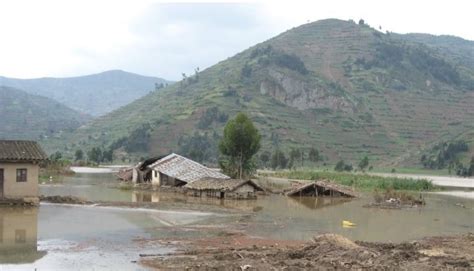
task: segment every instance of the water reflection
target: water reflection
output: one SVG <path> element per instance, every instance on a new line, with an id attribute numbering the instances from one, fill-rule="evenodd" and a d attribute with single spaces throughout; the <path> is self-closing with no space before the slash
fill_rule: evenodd
<path id="1" fill-rule="evenodd" d="M 4 264 L 25 263 L 31 263 L 41 258 L 46 255 L 46 251 L 38 251 L 37 246 L 38 224 L 38 208 L 0 208 L 0 263 Z"/>
<path id="2" fill-rule="evenodd" d="M 295 205 L 300 205 L 306 207 L 310 209 L 318 209 L 326 207 L 331 206 L 342 204 L 350 201 L 352 200 L 348 198 L 344 198 L 336 197 L 338 198 L 324 197 L 291 197 L 290 204 L 295 203 Z"/>

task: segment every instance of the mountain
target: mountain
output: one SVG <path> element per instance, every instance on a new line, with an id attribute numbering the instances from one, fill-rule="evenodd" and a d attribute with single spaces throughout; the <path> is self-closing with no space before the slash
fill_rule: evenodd
<path id="1" fill-rule="evenodd" d="M 100 116 L 131 102 L 147 94 L 155 89 L 155 83 L 160 84 L 168 84 L 171 82 L 160 78 L 144 76 L 119 70 L 112 70 L 101 73 L 83 76 L 66 78 L 17 79 L 4 77 L 0 77 L 0 85 L 13 87 L 27 91 L 29 93 L 47 97 L 60 102 L 73 109 L 95 116 Z"/>
<path id="2" fill-rule="evenodd" d="M 60 133 L 74 130 L 90 119 L 90 116 L 76 111 L 48 98 L 30 94 L 18 89 L 0 86 L 0 139 L 22 139 L 37 140 L 59 135 Z"/>
<path id="3" fill-rule="evenodd" d="M 314 147 L 321 151 L 330 164 L 342 159 L 355 163 L 367 154 L 373 164 L 388 166 L 403 164 L 413 158 L 417 162 L 421 151 L 441 141 L 452 139 L 474 127 L 474 70 L 469 64 L 471 56 L 467 54 L 463 60 L 446 48 L 444 41 L 431 42 L 432 37 L 421 42 L 412 36 L 392 33 L 382 33 L 369 26 L 333 19 L 301 25 L 262 43 L 258 44 L 195 75 L 135 101 L 96 120 L 72 134 L 64 136 L 61 142 L 50 142 L 48 146 L 64 148 L 72 142 L 79 148 L 87 149 L 94 145 L 115 149 L 117 156 L 159 154 L 173 150 L 205 160 L 216 160 L 216 145 L 226 120 L 240 111 L 246 112 L 254 121 L 262 134 L 263 151 L 271 151 L 279 148 L 287 152 L 292 148 L 308 149 Z M 474 50 L 474 42 L 462 40 L 463 47 Z"/>

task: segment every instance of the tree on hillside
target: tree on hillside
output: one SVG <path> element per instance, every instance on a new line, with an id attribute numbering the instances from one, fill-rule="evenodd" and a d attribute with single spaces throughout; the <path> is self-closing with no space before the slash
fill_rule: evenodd
<path id="1" fill-rule="evenodd" d="M 358 23 L 360 25 L 364 25 L 365 23 L 366 22 L 362 19 L 360 19 Z"/>
<path id="2" fill-rule="evenodd" d="M 280 169 L 286 168 L 288 164 L 288 160 L 282 150 L 276 149 L 272 155 L 271 160 L 271 166 L 273 169 L 282 168 Z"/>
<path id="3" fill-rule="evenodd" d="M 248 176 L 256 168 L 252 160 L 253 156 L 257 153 L 260 148 L 260 144 L 261 136 L 251 120 L 243 113 L 239 113 L 235 118 L 228 121 L 224 129 L 223 137 L 219 145 L 219 149 L 224 158 L 224 159 L 220 161 L 220 165 L 224 172 L 235 178 L 242 178 Z"/>
<path id="4" fill-rule="evenodd" d="M 55 153 L 50 155 L 49 159 L 53 162 L 58 161 L 62 159 L 62 153 L 58 151 L 56 152 Z"/>
<path id="5" fill-rule="evenodd" d="M 336 171 L 340 171 L 338 172 L 345 171 L 351 171 L 353 170 L 353 166 L 350 164 L 346 164 L 343 160 L 339 160 L 334 169 Z"/>
<path id="6" fill-rule="evenodd" d="M 290 153 L 290 157 L 289 166 L 291 168 L 295 165 L 295 161 L 301 160 L 300 159 L 301 155 L 301 153 L 299 149 L 291 149 Z"/>
<path id="7" fill-rule="evenodd" d="M 266 152 L 261 153 L 259 157 L 261 162 L 264 167 L 267 167 L 268 165 L 268 161 L 269 163 L 271 154 L 269 152 L 265 151 Z"/>
<path id="8" fill-rule="evenodd" d="M 319 151 L 313 147 L 312 147 L 309 152 L 308 155 L 309 160 L 312 162 L 318 162 L 320 159 Z"/>
<path id="9" fill-rule="evenodd" d="M 471 158 L 469 170 L 468 173 L 469 171 L 469 176 L 474 176 L 474 156 Z"/>
<path id="10" fill-rule="evenodd" d="M 82 150 L 81 149 L 77 149 L 79 150 L 76 150 L 75 155 L 75 159 L 76 161 L 83 160 L 84 156 L 84 154 Z"/>
<path id="11" fill-rule="evenodd" d="M 89 151 L 88 151 L 87 155 L 89 160 L 94 162 L 99 163 L 102 161 L 102 150 L 98 147 L 94 147 Z"/>
<path id="12" fill-rule="evenodd" d="M 364 156 L 359 163 L 358 166 L 360 169 L 360 170 L 364 171 L 369 165 L 369 160 L 367 156 Z"/>

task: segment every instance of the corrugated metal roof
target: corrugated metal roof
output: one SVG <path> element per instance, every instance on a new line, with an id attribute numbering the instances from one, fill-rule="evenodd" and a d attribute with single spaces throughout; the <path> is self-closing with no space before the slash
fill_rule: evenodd
<path id="1" fill-rule="evenodd" d="M 33 161 L 46 160 L 47 156 L 41 148 L 37 142 L 31 141 L 7 140 L 0 140 L 0 160 L 7 161 Z"/>
<path id="2" fill-rule="evenodd" d="M 263 191 L 263 189 L 256 184 L 252 180 L 229 179 L 204 178 L 203 178 L 202 179 L 186 184 L 185 187 L 189 189 L 200 190 L 209 190 L 228 191 L 232 191 L 243 185 L 248 184 L 256 188 L 256 190 Z"/>
<path id="3" fill-rule="evenodd" d="M 148 167 L 151 168 L 166 175 L 185 182 L 191 182 L 207 177 L 222 179 L 230 179 L 230 177 L 207 167 L 194 161 L 179 155 L 173 153 L 157 161 Z"/>

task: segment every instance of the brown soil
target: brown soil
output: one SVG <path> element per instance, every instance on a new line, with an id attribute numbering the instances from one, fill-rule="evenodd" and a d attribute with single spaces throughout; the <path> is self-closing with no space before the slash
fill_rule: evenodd
<path id="1" fill-rule="evenodd" d="M 312 270 L 345 269 L 404 270 L 437 270 L 441 269 L 474 270 L 474 234 L 446 237 L 436 237 L 426 238 L 419 241 L 396 244 L 388 243 L 354 242 L 335 234 L 326 234 L 315 237 L 312 241 L 302 244 L 298 242 L 287 242 L 254 238 L 237 234 L 228 236 L 189 241 L 184 244 L 188 249 L 179 251 L 174 254 L 157 257 L 153 255 L 142 255 L 140 263 L 148 267 L 164 270 Z"/>

